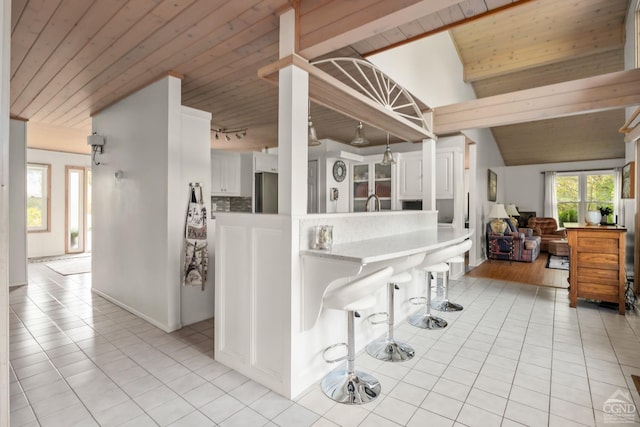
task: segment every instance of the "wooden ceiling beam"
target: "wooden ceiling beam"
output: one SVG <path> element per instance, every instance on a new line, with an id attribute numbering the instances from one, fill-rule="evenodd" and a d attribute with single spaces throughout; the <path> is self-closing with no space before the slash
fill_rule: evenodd
<path id="1" fill-rule="evenodd" d="M 383 32 L 460 3 L 462 0 L 396 0 L 392 1 L 380 0 L 354 0 L 348 1 L 335 0 L 322 4 L 306 13 L 300 13 L 300 33 L 299 54 L 306 59 L 312 59 Z"/>
<path id="2" fill-rule="evenodd" d="M 640 69 L 633 69 L 530 89 L 478 99 L 462 103 L 434 108 L 434 130 L 437 135 L 447 134 L 475 128 L 485 128 L 588 113 L 636 105 L 640 104 Z"/>

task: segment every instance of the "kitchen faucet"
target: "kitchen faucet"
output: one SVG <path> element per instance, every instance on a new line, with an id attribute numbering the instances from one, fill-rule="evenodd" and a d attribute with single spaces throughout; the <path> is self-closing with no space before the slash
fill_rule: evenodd
<path id="1" fill-rule="evenodd" d="M 365 206 L 365 210 L 368 212 L 370 211 L 369 208 L 369 203 L 372 198 L 374 198 L 375 201 L 374 206 L 374 211 L 380 211 L 380 200 L 378 196 L 374 193 L 372 193 L 367 199 Z M 376 208 L 377 206 L 377 210 Z"/>

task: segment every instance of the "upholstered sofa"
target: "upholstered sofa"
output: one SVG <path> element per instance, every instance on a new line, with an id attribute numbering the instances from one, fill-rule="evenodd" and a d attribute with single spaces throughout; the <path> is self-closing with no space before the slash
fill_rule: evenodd
<path id="1" fill-rule="evenodd" d="M 556 220 L 550 217 L 533 217 L 528 219 L 528 228 L 533 229 L 533 235 L 541 237 L 541 251 L 548 252 L 549 244 L 550 241 L 566 238 L 566 229 L 559 229 Z"/>
<path id="2" fill-rule="evenodd" d="M 539 236 L 529 236 L 528 229 L 517 229 L 510 221 L 506 221 L 508 224 L 508 228 L 503 235 L 495 233 L 491 230 L 490 223 L 486 227 L 486 241 L 487 255 L 489 259 L 493 259 L 528 262 L 532 262 L 536 260 L 540 253 L 541 240 Z"/>

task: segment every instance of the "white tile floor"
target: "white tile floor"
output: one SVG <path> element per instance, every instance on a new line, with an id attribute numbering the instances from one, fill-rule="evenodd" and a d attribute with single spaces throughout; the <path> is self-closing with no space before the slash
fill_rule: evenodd
<path id="1" fill-rule="evenodd" d="M 395 338 L 409 341 L 416 348 L 416 358 L 400 364 L 381 363 L 365 354 L 358 355 L 357 366 L 374 374 L 382 382 L 382 395 L 374 402 L 361 406 L 338 405 L 324 396 L 316 384 L 294 403 L 212 360 L 213 322 L 202 322 L 169 335 L 90 292 L 90 275 L 60 276 L 39 263 L 29 264 L 30 284 L 10 291 L 11 426 L 148 426 L 256 426 L 263 425 L 296 426 L 519 426 L 634 425 L 608 422 L 605 403 L 609 398 L 631 395 L 636 408 L 640 407 L 640 399 L 630 375 L 640 375 L 640 318 L 636 312 L 621 317 L 616 312 L 582 300 L 577 310 L 568 307 L 567 291 L 482 279 L 465 278 L 451 283 L 451 299 L 465 306 L 463 312 L 443 314 L 450 326 L 440 331 L 421 330 L 404 323 L 398 326 Z M 634 424 L 640 425 L 637 409 Z"/>

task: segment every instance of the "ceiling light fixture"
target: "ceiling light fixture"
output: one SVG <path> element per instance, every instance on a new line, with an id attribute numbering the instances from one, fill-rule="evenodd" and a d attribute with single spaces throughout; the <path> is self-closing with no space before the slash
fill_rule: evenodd
<path id="1" fill-rule="evenodd" d="M 314 126 L 313 125 L 311 118 L 311 110 L 310 112 L 311 105 L 309 100 L 308 122 L 308 146 L 316 146 L 321 145 L 321 142 L 318 140 L 316 130 Z"/>
<path id="2" fill-rule="evenodd" d="M 247 136 L 247 128 L 237 128 L 233 129 L 217 128 L 213 128 L 210 130 L 216 134 L 214 136 L 216 140 L 219 140 L 222 134 L 227 142 L 231 142 L 231 134 L 235 134 L 236 139 L 240 140 Z"/>
<path id="3" fill-rule="evenodd" d="M 396 163 L 396 162 L 390 149 L 389 140 L 389 133 L 387 133 L 387 139 L 386 148 L 383 154 L 383 157 L 381 163 L 384 165 L 391 165 Z"/>
<path id="4" fill-rule="evenodd" d="M 369 144 L 369 141 L 366 139 L 362 122 L 359 122 L 356 128 L 355 135 L 354 139 L 350 142 L 351 145 L 356 146 L 365 146 Z"/>

